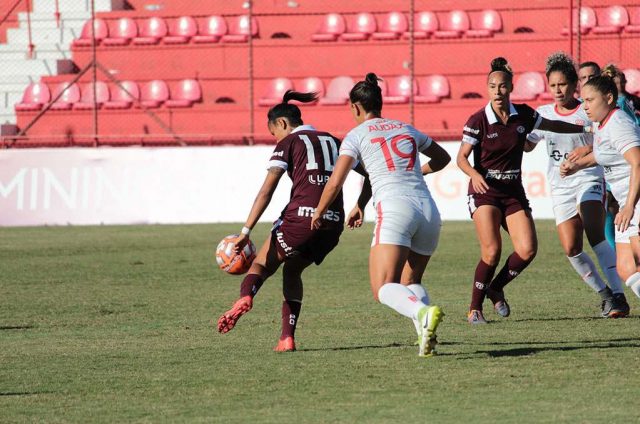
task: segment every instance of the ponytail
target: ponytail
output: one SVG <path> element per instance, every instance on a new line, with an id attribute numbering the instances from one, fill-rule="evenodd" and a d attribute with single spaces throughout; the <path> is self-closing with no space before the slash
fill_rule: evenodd
<path id="1" fill-rule="evenodd" d="M 272 107 L 268 112 L 268 122 L 271 123 L 275 122 L 279 118 L 286 118 L 289 122 L 291 126 L 296 127 L 303 124 L 300 110 L 296 105 L 287 103 L 291 100 L 295 100 L 304 103 L 309 103 L 317 100 L 319 94 L 314 92 L 306 93 L 297 92 L 292 90 L 287 90 L 283 96 L 282 102 Z"/>

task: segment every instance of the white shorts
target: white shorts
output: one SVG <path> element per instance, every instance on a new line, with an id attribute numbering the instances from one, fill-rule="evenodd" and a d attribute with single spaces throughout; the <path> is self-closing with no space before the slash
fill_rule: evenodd
<path id="1" fill-rule="evenodd" d="M 570 219 L 578 214 L 578 209 L 580 204 L 587 201 L 596 201 L 600 202 L 604 205 L 606 201 L 606 194 L 604 181 L 596 182 L 592 181 L 588 181 L 571 188 L 551 188 L 551 195 L 556 226 Z"/>
<path id="2" fill-rule="evenodd" d="M 639 237 L 640 225 L 640 202 L 635 206 L 634 214 L 628 227 L 626 231 L 622 232 L 619 231 L 616 225 L 615 232 L 615 243 L 630 243 L 630 237 Z"/>
<path id="3" fill-rule="evenodd" d="M 380 244 L 389 244 L 409 247 L 413 252 L 423 255 L 432 255 L 437 247 L 441 226 L 441 218 L 433 198 L 415 198 L 402 196 L 397 198 L 383 199 L 376 203 L 376 210 L 377 214 L 372 246 Z"/>

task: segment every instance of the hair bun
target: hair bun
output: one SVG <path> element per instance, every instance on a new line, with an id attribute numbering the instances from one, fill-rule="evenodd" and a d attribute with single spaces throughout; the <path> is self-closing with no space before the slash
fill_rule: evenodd
<path id="1" fill-rule="evenodd" d="M 365 78 L 365 81 L 368 83 L 373 85 L 377 87 L 379 79 L 375 73 L 368 73 Z"/>
<path id="2" fill-rule="evenodd" d="M 497 57 L 492 60 L 491 65 L 491 72 L 502 71 L 500 72 L 505 72 L 509 74 L 513 73 L 511 68 L 508 62 L 505 58 L 501 57 Z"/>

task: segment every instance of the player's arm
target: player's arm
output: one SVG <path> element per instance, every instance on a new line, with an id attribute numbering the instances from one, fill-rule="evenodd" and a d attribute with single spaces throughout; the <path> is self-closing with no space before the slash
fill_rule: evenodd
<path id="1" fill-rule="evenodd" d="M 340 192 L 349 172 L 352 168 L 355 160 L 353 157 L 346 155 L 340 155 L 337 161 L 333 171 L 323 190 L 321 197 L 311 221 L 311 229 L 319 229 L 322 223 L 321 218 L 327 211 Z"/>
<path id="2" fill-rule="evenodd" d="M 479 172 L 472 167 L 468 159 L 473 149 L 473 145 L 463 142 L 457 154 L 457 165 L 465 174 L 471 178 L 472 185 L 475 191 L 482 194 L 486 193 L 489 187 L 484 178 Z"/>
<path id="3" fill-rule="evenodd" d="M 551 120 L 541 117 L 540 118 L 540 122 L 537 128 L 541 130 L 553 132 L 558 133 L 581 133 L 585 132 L 588 133 L 592 132 L 591 126 L 585 126 L 577 125 L 557 120 Z"/>
<path id="4" fill-rule="evenodd" d="M 561 163 L 559 172 L 562 178 L 574 174 L 578 171 L 585 168 L 592 167 L 597 165 L 593 151 L 592 152 L 574 161 L 566 160 Z"/>
<path id="5" fill-rule="evenodd" d="M 628 227 L 631 220 L 633 218 L 635 207 L 640 197 L 640 147 L 632 147 L 625 152 L 623 156 L 630 166 L 630 174 L 629 189 L 625 205 L 622 209 L 620 209 L 614 220 L 614 224 L 618 227 L 619 231 L 625 231 Z"/>
<path id="6" fill-rule="evenodd" d="M 431 159 L 421 167 L 422 174 L 425 175 L 437 172 L 441 170 L 449 164 L 451 160 L 451 158 L 447 151 L 438 144 L 432 141 L 430 144 L 422 153 Z"/>
<path id="7" fill-rule="evenodd" d="M 236 253 L 240 252 L 248 242 L 250 233 L 268 206 L 277 187 L 280 179 L 286 171 L 282 168 L 274 166 L 268 169 L 267 175 L 255 199 L 247 219 L 241 231 L 240 236 L 236 242 L 235 247 Z"/>
<path id="8" fill-rule="evenodd" d="M 358 228 L 362 226 L 364 219 L 364 210 L 366 206 L 372 195 L 372 190 L 370 182 L 368 175 L 366 175 L 362 187 L 361 192 L 354 207 L 350 212 L 347 217 L 346 222 L 347 227 L 351 229 Z"/>
<path id="9" fill-rule="evenodd" d="M 576 161 L 592 152 L 593 150 L 593 145 L 589 144 L 584 146 L 579 146 L 574 149 L 568 154 L 567 159 L 567 160 L 572 161 Z"/>

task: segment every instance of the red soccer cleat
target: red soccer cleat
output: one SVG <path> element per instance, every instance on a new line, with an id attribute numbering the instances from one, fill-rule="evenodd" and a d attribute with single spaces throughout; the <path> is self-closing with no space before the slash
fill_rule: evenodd
<path id="1" fill-rule="evenodd" d="M 218 331 L 224 334 L 233 329 L 235 325 L 241 316 L 248 312 L 252 309 L 252 300 L 253 300 L 251 296 L 244 296 L 235 302 L 232 308 L 226 312 L 219 318 L 218 323 Z"/>
<path id="2" fill-rule="evenodd" d="M 293 337 L 289 336 L 284 339 L 279 339 L 278 344 L 274 349 L 275 352 L 292 352 L 296 350 L 295 341 Z"/>

